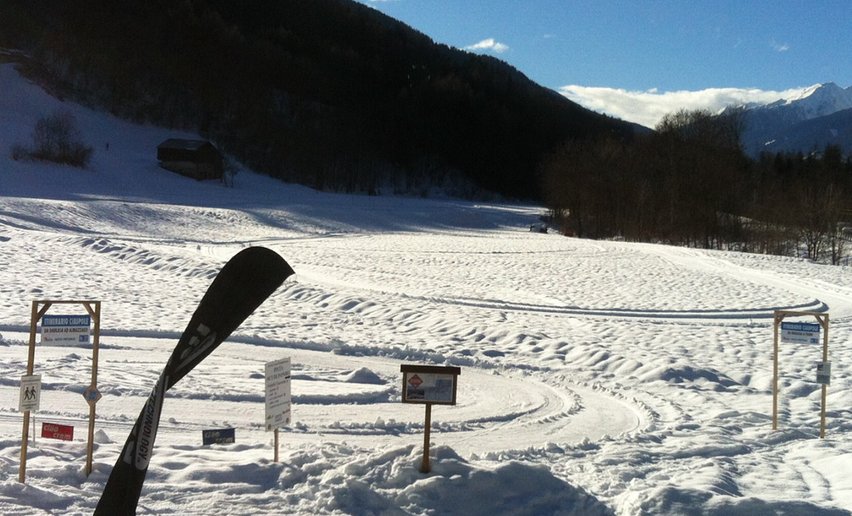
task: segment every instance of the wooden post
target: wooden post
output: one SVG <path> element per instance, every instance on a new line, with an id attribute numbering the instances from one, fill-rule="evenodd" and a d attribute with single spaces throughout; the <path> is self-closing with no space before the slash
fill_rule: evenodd
<path id="1" fill-rule="evenodd" d="M 772 429 L 777 431 L 778 417 L 778 392 L 779 370 L 779 326 L 784 317 L 777 312 L 776 313 L 774 319 L 774 336 L 773 359 L 773 393 L 772 416 Z"/>
<path id="2" fill-rule="evenodd" d="M 824 438 L 826 430 L 826 416 L 827 394 L 827 385 L 822 383 L 821 396 L 821 405 L 820 428 L 820 438 Z M 823 350 L 822 359 L 823 363 L 828 363 L 828 341 L 829 319 L 829 315 L 825 313 L 824 319 L 819 317 L 818 318 L 823 330 Z"/>
<path id="3" fill-rule="evenodd" d="M 90 388 L 97 389 L 98 371 L 99 341 L 100 327 L 100 318 L 101 304 L 99 300 L 92 303 L 83 303 L 93 320 L 94 327 L 93 332 L 93 350 L 92 367 Z M 85 473 L 87 477 L 91 474 L 93 467 L 93 450 L 94 432 L 96 413 L 96 404 L 97 400 L 86 400 L 89 405 L 89 418 L 87 444 L 87 456 L 86 460 Z M 94 303 L 94 308 L 91 307 Z"/>
<path id="4" fill-rule="evenodd" d="M 33 375 L 35 346 L 37 322 L 40 317 L 39 313 L 38 302 L 32 301 L 31 316 L 30 334 L 28 352 L 27 375 Z M 24 483 L 26 474 L 27 447 L 28 447 L 30 416 L 30 410 L 24 411 L 19 473 L 19 482 Z M 32 434 L 35 435 L 35 430 Z"/>
<path id="5" fill-rule="evenodd" d="M 429 473 L 431 470 L 429 454 L 430 448 L 431 413 L 432 404 L 428 402 L 425 406 L 425 426 L 424 439 L 423 456 L 420 471 L 423 473 Z"/>
<path id="6" fill-rule="evenodd" d="M 274 430 L 274 462 L 279 462 L 279 429 L 276 427 Z"/>

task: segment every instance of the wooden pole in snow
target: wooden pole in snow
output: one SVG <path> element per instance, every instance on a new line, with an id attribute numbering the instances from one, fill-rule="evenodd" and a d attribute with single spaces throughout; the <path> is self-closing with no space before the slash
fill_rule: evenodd
<path id="1" fill-rule="evenodd" d="M 429 473 L 431 470 L 429 454 L 430 446 L 431 415 L 431 410 L 432 404 L 428 402 L 425 406 L 425 427 L 424 438 L 423 457 L 420 470 L 423 473 Z"/>

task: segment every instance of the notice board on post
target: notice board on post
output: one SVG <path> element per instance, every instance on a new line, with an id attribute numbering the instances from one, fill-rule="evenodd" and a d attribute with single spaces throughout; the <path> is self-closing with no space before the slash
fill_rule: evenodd
<path id="1" fill-rule="evenodd" d="M 402 402 L 407 403 L 438 404 L 451 405 L 456 405 L 457 383 L 457 378 L 461 371 L 460 367 L 442 366 L 416 365 L 401 364 L 401 370 L 403 377 Z"/>
<path id="2" fill-rule="evenodd" d="M 431 421 L 431 409 L 433 404 L 444 405 L 456 405 L 457 379 L 461 371 L 461 367 L 402 364 L 399 370 L 403 373 L 402 402 L 407 403 L 421 404 L 425 406 L 424 438 L 423 455 L 420 471 L 427 474 L 431 469 L 429 453 L 430 445 Z"/>
<path id="3" fill-rule="evenodd" d="M 821 400 L 819 437 L 824 439 L 826 431 L 827 395 L 827 388 L 830 382 L 829 340 L 829 314 L 825 312 L 776 310 L 774 314 L 773 363 L 772 400 L 772 429 L 776 431 L 778 427 L 779 381 L 779 366 L 780 342 L 799 344 L 817 344 L 822 340 L 822 360 L 816 363 L 817 368 L 816 383 L 821 385 Z M 804 317 L 815 317 L 818 323 L 794 322 L 784 321 L 788 317 Z"/>
<path id="4" fill-rule="evenodd" d="M 88 429 L 85 474 L 89 475 L 93 468 L 93 454 L 96 412 L 96 404 L 102 396 L 97 387 L 99 344 L 101 313 L 101 302 L 90 300 L 33 300 L 31 306 L 29 341 L 27 357 L 27 378 L 34 377 L 36 344 L 39 331 L 41 335 L 40 347 L 55 346 L 92 347 L 92 365 L 90 381 L 83 393 L 85 399 L 89 406 L 89 422 Z M 29 437 L 30 411 L 37 410 L 40 387 L 28 386 L 22 389 L 22 400 L 30 402 L 22 406 L 23 420 L 21 447 L 21 458 L 19 468 L 19 482 L 25 482 L 27 449 Z M 68 428 L 63 425 L 54 425 L 43 429 L 47 438 L 68 439 L 73 438 L 73 427 Z M 48 310 L 53 306 L 80 305 L 86 310 L 84 314 L 47 314 Z"/>
<path id="5" fill-rule="evenodd" d="M 291 422 L 291 407 L 292 403 L 291 386 L 291 360 L 290 357 L 266 363 L 265 368 L 265 425 L 267 431 L 277 430 L 280 426 L 288 426 Z"/>

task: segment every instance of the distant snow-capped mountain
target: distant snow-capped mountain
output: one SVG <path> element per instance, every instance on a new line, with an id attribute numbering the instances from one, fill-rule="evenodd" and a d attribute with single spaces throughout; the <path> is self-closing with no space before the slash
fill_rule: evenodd
<path id="1" fill-rule="evenodd" d="M 762 152 L 805 152 L 820 151 L 828 144 L 839 145 L 846 154 L 852 154 L 852 87 L 844 89 L 832 82 L 805 88 L 799 95 L 760 106 L 745 106 L 744 126 L 742 141 L 745 150 L 749 155 L 757 156 Z"/>

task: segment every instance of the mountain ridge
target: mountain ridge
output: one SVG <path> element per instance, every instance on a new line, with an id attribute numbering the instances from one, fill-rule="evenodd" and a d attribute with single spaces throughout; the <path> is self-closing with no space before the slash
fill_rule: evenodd
<path id="1" fill-rule="evenodd" d="M 831 81 L 806 88 L 797 96 L 762 105 L 739 106 L 731 109 L 742 109 L 744 126 L 742 137 L 743 146 L 746 153 L 755 158 L 764 152 L 820 152 L 828 145 L 837 145 L 847 154 L 852 153 L 852 132 L 849 128 L 852 119 L 852 87 L 843 88 Z"/>

